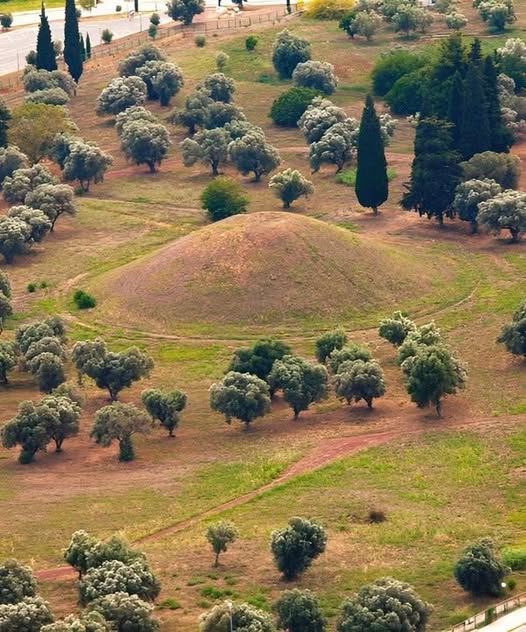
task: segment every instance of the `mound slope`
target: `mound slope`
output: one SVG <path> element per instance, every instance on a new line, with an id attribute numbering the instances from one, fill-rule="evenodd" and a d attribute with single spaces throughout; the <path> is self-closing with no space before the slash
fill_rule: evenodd
<path id="1" fill-rule="evenodd" d="M 374 243 L 348 231 L 308 217 L 281 212 L 261 212 L 236 216 L 205 227 L 175 241 L 155 252 L 108 274 L 94 288 L 102 310 L 122 324 L 167 331 L 178 323 L 252 324 L 274 323 L 306 319 L 321 321 L 398 307 L 406 300 L 429 292 L 433 280 L 439 273 L 441 261 L 423 263 L 417 256 L 399 248 Z"/>

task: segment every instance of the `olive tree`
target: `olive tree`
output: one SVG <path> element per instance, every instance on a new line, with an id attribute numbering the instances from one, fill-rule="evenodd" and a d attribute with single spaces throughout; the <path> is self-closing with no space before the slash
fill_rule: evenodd
<path id="1" fill-rule="evenodd" d="M 116 115 L 115 120 L 115 127 L 119 136 L 122 136 L 125 126 L 138 121 L 140 122 L 157 123 L 158 119 L 153 113 L 142 106 L 132 106 Z"/>
<path id="2" fill-rule="evenodd" d="M 454 394 L 460 389 L 464 389 L 467 378 L 467 371 L 464 365 L 443 345 L 434 345 L 428 346 L 422 345 L 417 348 L 416 354 L 408 357 L 401 364 L 405 377 L 406 389 L 412 400 L 420 408 L 424 408 L 430 405 L 434 406 L 439 417 L 441 416 L 442 404 L 443 397 L 449 394 Z"/>
<path id="3" fill-rule="evenodd" d="M 353 361 L 346 361 L 341 364 L 334 378 L 336 394 L 339 398 L 346 400 L 348 404 L 359 401 L 363 399 L 367 404 L 369 408 L 373 408 L 373 400 L 383 396 L 386 390 L 384 373 L 380 365 L 375 361 L 368 361 L 357 360 Z"/>
<path id="4" fill-rule="evenodd" d="M 187 128 L 189 134 L 192 135 L 196 132 L 197 128 L 205 127 L 208 121 L 209 115 L 209 107 L 213 102 L 207 91 L 200 89 L 196 89 L 186 97 L 183 110 L 173 110 L 167 120 L 174 124 L 183 126 Z"/>
<path id="5" fill-rule="evenodd" d="M 63 90 L 69 96 L 75 94 L 77 86 L 75 82 L 68 73 L 60 70 L 49 71 L 42 69 L 32 69 L 24 75 L 23 80 L 24 90 L 29 93 L 39 92 L 39 91 L 57 88 Z"/>
<path id="6" fill-rule="evenodd" d="M 138 560 L 129 564 L 124 563 L 118 560 L 109 560 L 98 566 L 88 570 L 79 583 L 80 604 L 85 605 L 101 597 L 117 592 L 121 592 L 131 595 L 136 595 L 146 601 L 153 601 L 160 593 L 160 584 L 147 563 L 143 560 Z"/>
<path id="7" fill-rule="evenodd" d="M 358 11 L 354 17 L 352 24 L 352 31 L 353 35 L 359 35 L 365 37 L 367 41 L 371 41 L 382 25 L 382 16 L 372 10 L 368 11 Z"/>
<path id="8" fill-rule="evenodd" d="M 43 184 L 38 186 L 26 195 L 24 202 L 29 207 L 40 210 L 47 216 L 51 223 L 50 231 L 53 232 L 56 221 L 63 215 L 67 215 L 72 216 L 76 215 L 77 209 L 74 199 L 74 192 L 71 186 L 62 184 Z"/>
<path id="9" fill-rule="evenodd" d="M 332 125 L 323 135 L 320 140 L 314 142 L 310 145 L 309 152 L 309 162 L 313 172 L 317 172 L 324 163 L 336 165 L 336 173 L 340 173 L 347 161 L 351 159 L 355 148 L 358 131 L 358 123 L 353 119 L 349 118 L 346 121 Z"/>
<path id="10" fill-rule="evenodd" d="M 50 439 L 46 424 L 46 419 L 38 414 L 38 406 L 29 401 L 24 401 L 19 405 L 17 415 L 3 426 L 1 431 L 2 445 L 7 449 L 20 445 L 21 449 L 18 461 L 23 464 L 31 463 L 38 451 L 45 451 Z"/>
<path id="11" fill-rule="evenodd" d="M 482 2 L 475 2 L 474 4 L 478 9 L 480 15 L 484 22 L 494 31 L 503 32 L 508 24 L 513 24 L 517 19 L 514 9 L 514 4 L 513 0 L 486 0 Z"/>
<path id="12" fill-rule="evenodd" d="M 390 317 L 380 320 L 378 335 L 386 340 L 396 347 L 399 347 L 405 340 L 409 334 L 416 331 L 417 327 L 415 323 L 401 312 L 397 311 Z"/>
<path id="13" fill-rule="evenodd" d="M 90 567 L 88 561 L 88 555 L 97 542 L 96 538 L 90 535 L 86 531 L 80 530 L 73 533 L 70 541 L 63 553 L 65 561 L 73 567 L 78 572 L 79 580 Z"/>
<path id="14" fill-rule="evenodd" d="M 296 589 L 284 591 L 272 606 L 277 616 L 277 627 L 288 632 L 324 632 L 328 623 L 323 615 L 318 601 L 312 592 L 308 590 L 302 590 Z"/>
<path id="15" fill-rule="evenodd" d="M 37 342 L 44 338 L 56 338 L 61 342 L 65 342 L 66 336 L 64 323 L 60 317 L 56 316 L 51 316 L 42 321 L 34 321 L 21 326 L 17 330 L 15 336 L 16 343 L 21 353 L 25 355 L 33 343 Z"/>
<path id="16" fill-rule="evenodd" d="M 298 121 L 298 126 L 304 135 L 308 145 L 320 140 L 327 130 L 337 123 L 343 123 L 349 118 L 343 109 L 333 104 L 330 100 L 319 97 L 315 97 L 305 111 Z"/>
<path id="17" fill-rule="evenodd" d="M 259 182 L 262 176 L 269 173 L 276 168 L 280 164 L 281 160 L 278 150 L 267 142 L 263 134 L 255 130 L 251 130 L 241 137 L 231 142 L 228 147 L 229 157 L 237 169 L 244 175 L 254 172 L 254 181 Z"/>
<path id="18" fill-rule="evenodd" d="M 36 594 L 36 582 L 30 567 L 21 565 L 16 559 L 9 559 L 0 565 L 0 604 L 15 604 L 28 597 L 34 597 Z"/>
<path id="19" fill-rule="evenodd" d="M 273 192 L 283 203 L 283 208 L 290 208 L 292 202 L 302 196 L 306 197 L 314 192 L 313 184 L 308 180 L 297 170 L 289 168 L 272 176 L 269 183 L 269 187 Z"/>
<path id="20" fill-rule="evenodd" d="M 2 186 L 2 193 L 5 200 L 9 205 L 23 203 L 28 193 L 40 186 L 46 184 L 57 184 L 57 179 L 42 165 L 37 164 L 29 168 L 23 168 L 15 170 L 12 174 L 4 179 Z"/>
<path id="21" fill-rule="evenodd" d="M 158 99 L 162 106 L 168 106 L 172 97 L 176 95 L 181 90 L 184 85 L 184 80 L 182 70 L 176 64 L 160 60 L 150 60 L 137 69 L 137 75 L 146 83 L 148 99 Z"/>
<path id="22" fill-rule="evenodd" d="M 327 62 L 309 60 L 301 63 L 297 64 L 292 74 L 292 80 L 296 86 L 304 88 L 311 88 L 328 95 L 332 94 L 336 89 L 338 83 L 338 79 L 334 72 L 334 66 Z"/>
<path id="23" fill-rule="evenodd" d="M 233 79 L 220 72 L 210 74 L 199 84 L 198 89 L 204 90 L 210 97 L 214 101 L 229 103 L 232 101 L 235 90 L 235 83 Z"/>
<path id="24" fill-rule="evenodd" d="M 98 183 L 103 181 L 106 172 L 113 162 L 112 157 L 104 152 L 94 143 L 79 141 L 74 141 L 69 148 L 69 153 L 64 162 L 64 177 L 66 181 L 72 181 L 77 180 L 81 188 L 84 192 L 88 192 L 91 182 Z"/>
<path id="25" fill-rule="evenodd" d="M 121 138 L 121 147 L 128 160 L 132 160 L 136 165 L 146 164 L 152 174 L 156 171 L 156 166 L 161 164 L 168 152 L 171 143 L 168 130 L 165 126 L 160 123 L 147 122 L 143 120 L 125 124 Z"/>
<path id="26" fill-rule="evenodd" d="M 186 394 L 178 390 L 164 392 L 158 389 L 147 389 L 141 393 L 142 402 L 148 412 L 153 420 L 158 420 L 163 427 L 167 429 L 170 437 L 174 437 L 174 431 L 177 427 L 179 423 L 179 414 L 183 411 L 186 406 L 187 400 Z"/>
<path id="27" fill-rule="evenodd" d="M 455 11 L 450 11 L 444 16 L 444 20 L 446 25 L 448 29 L 460 30 L 466 26 L 468 22 L 468 20 L 465 15 L 459 12 Z"/>
<path id="28" fill-rule="evenodd" d="M 55 442 L 56 452 L 61 452 L 64 440 L 69 437 L 77 435 L 79 431 L 79 421 L 82 407 L 68 396 L 58 395 L 55 390 L 51 394 L 43 398 L 38 406 L 38 413 L 46 417 L 46 421 L 47 429 L 50 439 Z"/>
<path id="29" fill-rule="evenodd" d="M 325 551 L 327 540 L 325 529 L 319 524 L 306 518 L 294 517 L 289 520 L 287 527 L 272 532 L 270 546 L 275 563 L 278 569 L 283 575 L 285 579 L 290 580 L 295 578 L 306 570 L 319 555 Z"/>
<path id="30" fill-rule="evenodd" d="M 296 66 L 300 63 L 308 61 L 311 56 L 311 50 L 310 43 L 306 40 L 294 35 L 287 30 L 283 30 L 277 36 L 273 44 L 272 51 L 272 62 L 281 79 L 290 79 Z"/>
<path id="31" fill-rule="evenodd" d="M 232 123 L 240 121 L 246 121 L 246 118 L 241 108 L 232 103 L 225 103 L 221 101 L 213 101 L 206 107 L 206 118 L 205 125 L 207 129 L 222 128 Z"/>
<path id="32" fill-rule="evenodd" d="M 8 373 L 16 367 L 17 363 L 17 348 L 12 342 L 0 342 L 0 383 L 8 384 Z"/>
<path id="33" fill-rule="evenodd" d="M 221 128 L 215 129 L 205 129 L 200 131 L 192 138 L 187 138 L 180 144 L 182 151 L 184 165 L 188 167 L 193 166 L 196 162 L 200 161 L 210 166 L 213 175 L 219 175 L 218 169 L 220 165 L 226 162 L 228 157 L 228 146 L 230 141 L 230 137 L 227 131 Z"/>
<path id="34" fill-rule="evenodd" d="M 407 583 L 391 578 L 381 578 L 370 584 L 364 586 L 352 597 L 343 602 L 341 614 L 336 627 L 337 632 L 373 632 L 397 629 L 409 632 L 425 632 L 427 623 L 431 612 L 431 606 L 421 599 L 412 587 Z"/>
<path id="35" fill-rule="evenodd" d="M 207 540 L 210 544 L 215 555 L 215 559 L 214 566 L 218 566 L 220 554 L 227 551 L 229 545 L 235 541 L 239 537 L 239 532 L 235 524 L 229 521 L 221 520 L 220 521 L 213 523 L 207 528 L 206 535 Z"/>
<path id="36" fill-rule="evenodd" d="M 249 373 L 258 377 L 268 383 L 269 374 L 275 361 L 291 353 L 291 349 L 287 344 L 273 338 L 264 338 L 257 341 L 250 347 L 236 350 L 227 370 L 242 373 Z M 270 389 L 271 397 L 274 392 Z"/>
<path id="37" fill-rule="evenodd" d="M 165 61 L 166 57 L 159 48 L 150 43 L 146 43 L 133 51 L 121 60 L 118 67 L 119 76 L 126 77 L 136 75 L 139 68 L 143 67 L 148 61 Z"/>
<path id="38" fill-rule="evenodd" d="M 151 431 L 151 423 L 147 415 L 131 404 L 114 403 L 98 410 L 95 416 L 95 422 L 89 436 L 98 444 L 108 448 L 115 439 L 119 445 L 119 461 L 132 461 L 135 457 L 132 436 L 137 433 L 146 434 Z"/>
<path id="39" fill-rule="evenodd" d="M 476 180 L 490 179 L 496 181 L 504 189 L 513 189 L 517 188 L 521 172 L 521 165 L 520 160 L 517 156 L 510 154 L 487 151 L 482 153 L 476 154 L 467 161 L 461 163 L 463 174 L 465 180 L 478 179 Z"/>
<path id="40" fill-rule="evenodd" d="M 199 622 L 199 632 L 228 632 L 232 629 L 238 632 L 274 632 L 275 630 L 271 617 L 265 612 L 245 603 L 232 604 L 226 602 L 215 606 L 209 611 L 201 615 Z"/>
<path id="41" fill-rule="evenodd" d="M 4 216 L 0 218 L 0 252 L 3 256 L 6 264 L 12 263 L 16 255 L 27 253 L 30 244 L 31 234 L 31 227 L 22 219 Z"/>
<path id="42" fill-rule="evenodd" d="M 6 318 L 10 316 L 13 312 L 11 302 L 11 285 L 8 276 L 4 272 L 0 270 L 0 334 L 3 330 L 3 325 Z M 0 369 L 0 382 L 2 379 L 2 373 Z"/>
<path id="43" fill-rule="evenodd" d="M 506 190 L 501 193 L 479 204 L 478 220 L 479 224 L 488 229 L 497 233 L 504 229 L 510 230 L 511 242 L 518 242 L 521 234 L 526 230 L 526 193 L 512 190 Z"/>
<path id="44" fill-rule="evenodd" d="M 526 357 L 526 301 L 524 301 L 513 314 L 511 323 L 504 325 L 498 338 L 497 341 L 505 345 L 506 350 L 513 354 Z"/>
<path id="45" fill-rule="evenodd" d="M 3 632 L 40 632 L 43 626 L 53 621 L 53 616 L 50 610 L 48 603 L 40 597 L 28 597 L 14 604 L 0 604 L 0 629 Z"/>
<path id="46" fill-rule="evenodd" d="M 11 207 L 8 212 L 8 217 L 22 220 L 26 223 L 30 230 L 28 243 L 30 247 L 33 243 L 40 243 L 51 229 L 51 222 L 45 214 L 40 210 L 31 208 L 24 205 L 20 205 Z"/>
<path id="47" fill-rule="evenodd" d="M 462 182 L 457 186 L 453 203 L 453 207 L 460 220 L 470 222 L 473 234 L 478 231 L 478 218 L 479 204 L 490 199 L 502 193 L 502 189 L 500 185 L 493 180 L 487 179 L 479 180 L 473 179 Z"/>
<path id="48" fill-rule="evenodd" d="M 20 169 L 24 169 L 28 167 L 28 157 L 20 151 L 16 146 L 10 145 L 6 147 L 0 147 L 0 190 L 6 177 L 11 177 L 14 172 Z"/>
<path id="49" fill-rule="evenodd" d="M 134 76 L 128 77 L 118 77 L 111 80 L 107 87 L 103 89 L 97 100 L 97 106 L 96 110 L 99 115 L 110 114 L 115 115 L 123 111 L 132 106 L 140 105 L 146 101 L 147 90 L 145 82 L 139 77 Z"/>
<path id="50" fill-rule="evenodd" d="M 153 359 L 136 347 L 132 347 L 120 352 L 110 352 L 102 339 L 98 338 L 93 341 L 80 341 L 75 344 L 72 350 L 72 358 L 78 372 L 92 378 L 99 388 L 107 389 L 110 396 L 111 401 L 115 401 L 122 389 L 130 387 L 132 383 L 148 375 L 153 367 Z"/>
<path id="51" fill-rule="evenodd" d="M 159 623 L 151 617 L 153 610 L 153 606 L 142 600 L 136 595 L 130 595 L 124 592 L 116 592 L 99 598 L 90 604 L 90 610 L 97 612 L 110 624 L 111 632 L 158 632 L 160 629 Z"/>
<path id="52" fill-rule="evenodd" d="M 494 542 L 488 538 L 484 538 L 465 549 L 454 567 L 454 576 L 461 587 L 475 595 L 484 595 L 497 596 L 502 593 L 501 583 L 508 571 L 497 554 Z"/>
<path id="53" fill-rule="evenodd" d="M 496 49 L 499 56 L 499 64 L 502 71 L 505 75 L 512 78 L 515 83 L 516 89 L 519 91 L 526 87 L 526 42 L 519 38 L 508 38 L 503 47 Z"/>
<path id="54" fill-rule="evenodd" d="M 88 613 L 84 613 L 78 618 L 72 615 L 69 616 L 64 619 L 48 625 L 45 625 L 40 632 L 110 632 L 109 624 L 105 620 L 98 612 L 89 612 Z"/>
<path id="55" fill-rule="evenodd" d="M 317 360 L 321 363 L 325 363 L 327 359 L 332 353 L 334 350 L 341 349 L 345 346 L 348 340 L 346 333 L 343 329 L 335 329 L 327 332 L 318 337 L 315 342 L 315 351 Z"/>
<path id="56" fill-rule="evenodd" d="M 408 358 L 416 355 L 419 349 L 423 346 L 429 347 L 439 345 L 443 345 L 443 342 L 440 330 L 436 325 L 434 321 L 418 327 L 408 333 L 403 343 L 398 347 L 397 360 L 397 365 L 402 366 L 404 361 Z"/>
<path id="57" fill-rule="evenodd" d="M 301 411 L 307 410 L 312 403 L 318 402 L 326 398 L 328 393 L 328 373 L 326 367 L 320 364 L 312 364 L 297 356 L 289 355 L 274 363 L 272 370 L 269 376 L 269 383 L 274 390 L 282 390 L 285 400 L 294 411 L 294 420 L 298 418 Z"/>
<path id="58" fill-rule="evenodd" d="M 221 381 L 211 385 L 209 390 L 210 396 L 210 405 L 212 410 L 224 414 L 226 423 L 231 424 L 232 418 L 236 418 L 245 425 L 245 429 L 248 430 L 250 423 L 255 419 L 263 416 L 270 411 L 270 401 L 269 388 L 266 382 L 256 376 L 245 373 L 239 373 L 235 371 L 229 371 Z"/>
<path id="59" fill-rule="evenodd" d="M 203 13 L 205 9 L 205 0 L 170 0 L 167 4 L 168 14 L 174 21 L 180 21 L 187 26 L 191 24 L 195 15 Z"/>

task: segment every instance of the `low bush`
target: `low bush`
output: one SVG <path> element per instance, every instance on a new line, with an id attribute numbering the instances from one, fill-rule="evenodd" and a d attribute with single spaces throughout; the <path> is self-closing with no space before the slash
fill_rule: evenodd
<path id="1" fill-rule="evenodd" d="M 236 214 L 245 213 L 249 202 L 248 197 L 244 195 L 240 185 L 234 180 L 224 177 L 217 177 L 205 188 L 201 196 L 202 206 L 207 212 L 209 218 L 213 221 L 221 220 Z"/>
<path id="2" fill-rule="evenodd" d="M 206 39 L 204 35 L 196 35 L 194 39 L 194 42 L 197 47 L 202 48 L 206 45 Z"/>
<path id="3" fill-rule="evenodd" d="M 73 300 L 78 309 L 88 309 L 92 308 L 96 306 L 96 301 L 94 297 L 82 290 L 76 290 L 73 296 Z"/>
<path id="4" fill-rule="evenodd" d="M 342 17 L 352 9 L 355 3 L 354 0 L 310 0 L 306 11 L 306 15 L 311 18 L 321 20 L 336 20 Z"/>
<path id="5" fill-rule="evenodd" d="M 251 51 L 255 49 L 257 45 L 259 40 L 257 36 L 253 35 L 248 35 L 245 40 L 245 44 L 246 50 Z"/>
<path id="6" fill-rule="evenodd" d="M 280 95 L 273 103 L 270 111 L 269 116 L 276 125 L 286 127 L 296 127 L 298 121 L 312 101 L 319 93 L 317 90 L 310 88 L 293 87 Z"/>
<path id="7" fill-rule="evenodd" d="M 526 570 L 526 547 L 508 547 L 502 550 L 502 560 L 505 565 L 514 571 L 519 571 Z"/>

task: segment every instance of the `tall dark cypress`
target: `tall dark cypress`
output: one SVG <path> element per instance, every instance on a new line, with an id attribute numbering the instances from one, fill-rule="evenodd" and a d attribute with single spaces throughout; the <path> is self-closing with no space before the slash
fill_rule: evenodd
<path id="1" fill-rule="evenodd" d="M 89 31 L 86 35 L 85 45 L 86 47 L 86 55 L 87 59 L 90 59 L 91 57 L 91 43 L 89 33 Z"/>
<path id="2" fill-rule="evenodd" d="M 484 74 L 484 86 L 488 110 L 488 120 L 490 132 L 491 150 L 499 153 L 504 152 L 508 152 L 513 142 L 513 135 L 505 126 L 502 119 L 502 113 L 499 96 L 498 87 L 498 72 L 492 57 L 493 56 L 489 55 L 485 57 L 483 70 Z"/>
<path id="3" fill-rule="evenodd" d="M 480 67 L 482 66 L 483 56 L 482 54 L 481 41 L 479 38 L 475 38 L 471 45 L 469 53 L 469 62 Z"/>
<path id="4" fill-rule="evenodd" d="M 86 49 L 84 39 L 81 33 L 80 37 L 79 44 L 81 52 L 81 56 L 83 61 L 86 61 L 87 57 Z"/>
<path id="5" fill-rule="evenodd" d="M 65 11 L 65 26 L 64 49 L 64 58 L 70 74 L 77 83 L 82 75 L 83 65 L 82 57 L 80 47 L 80 38 L 75 4 L 75 0 L 66 0 Z"/>
<path id="6" fill-rule="evenodd" d="M 457 72 L 453 78 L 451 88 L 448 115 L 448 119 L 452 125 L 451 132 L 453 143 L 453 147 L 459 151 L 463 119 L 464 82 L 459 72 Z"/>
<path id="7" fill-rule="evenodd" d="M 52 40 L 51 31 L 49 25 L 48 19 L 45 13 L 45 8 L 43 2 L 41 6 L 40 22 L 37 39 L 36 52 L 36 65 L 37 69 L 42 69 L 50 71 L 56 70 L 57 68 L 56 58 Z"/>
<path id="8" fill-rule="evenodd" d="M 386 201 L 388 196 L 388 188 L 387 165 L 385 155 L 380 123 L 374 105 L 372 95 L 367 95 L 360 125 L 358 140 L 357 159 L 358 163 L 356 177 L 355 190 L 359 203 L 365 207 L 372 208 L 374 215 L 378 213 L 378 207 Z"/>
<path id="9" fill-rule="evenodd" d="M 483 76 L 477 65 L 470 63 L 464 81 L 464 91 L 462 107 L 462 124 L 460 132 L 460 149 L 463 157 L 466 161 L 475 154 L 490 150 L 491 145 L 490 130 L 488 116 L 488 107 L 485 94 Z"/>
<path id="10" fill-rule="evenodd" d="M 8 142 L 8 135 L 9 121 L 11 118 L 11 114 L 9 109 L 5 103 L 1 98 L 0 101 L 0 148 L 7 146 Z"/>

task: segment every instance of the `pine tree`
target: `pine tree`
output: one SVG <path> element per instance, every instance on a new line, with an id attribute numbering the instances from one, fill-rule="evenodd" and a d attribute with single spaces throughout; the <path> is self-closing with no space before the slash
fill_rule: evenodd
<path id="1" fill-rule="evenodd" d="M 91 57 L 91 43 L 89 33 L 87 33 L 86 36 L 85 46 L 86 48 L 86 55 L 87 59 L 90 59 Z"/>
<path id="2" fill-rule="evenodd" d="M 505 126 L 502 119 L 502 113 L 499 96 L 498 85 L 498 72 L 492 57 L 493 56 L 487 55 L 484 61 L 484 83 L 485 93 L 488 109 L 488 119 L 490 134 L 491 150 L 498 153 L 507 152 L 513 143 L 513 135 Z"/>
<path id="3" fill-rule="evenodd" d="M 80 47 L 80 38 L 75 4 L 75 0 L 66 0 L 65 11 L 65 26 L 64 49 L 64 58 L 70 74 L 78 84 L 83 70 L 83 64 Z"/>
<path id="4" fill-rule="evenodd" d="M 52 71 L 57 69 L 56 57 L 53 45 L 51 33 L 47 16 L 46 17 L 44 4 L 42 3 L 41 7 L 40 22 L 37 39 L 36 52 L 36 65 L 37 69 L 42 69 Z"/>
<path id="5" fill-rule="evenodd" d="M 451 98 L 450 94 L 454 78 L 457 73 L 464 79 L 466 68 L 466 52 L 462 42 L 462 37 L 460 33 L 455 33 L 440 43 L 438 59 L 434 66 L 429 86 L 430 93 L 428 97 L 432 106 L 432 113 L 440 118 L 446 119 L 448 115 L 449 105 Z"/>
<path id="6" fill-rule="evenodd" d="M 358 164 L 356 178 L 355 191 L 359 202 L 362 206 L 372 208 L 375 216 L 378 211 L 378 207 L 386 201 L 388 196 L 388 189 L 387 166 L 379 119 L 376 113 L 372 96 L 367 94 L 359 131 L 357 157 Z"/>
<path id="7" fill-rule="evenodd" d="M 5 103 L 1 98 L 0 101 L 0 148 L 7 146 L 8 142 L 8 133 L 9 121 L 11 118 L 11 114 L 9 109 Z"/>
<path id="8" fill-rule="evenodd" d="M 490 128 L 488 114 L 488 106 L 485 93 L 483 76 L 478 66 L 470 62 L 464 82 L 464 93 L 462 107 L 462 122 L 459 145 L 463 157 L 466 161 L 475 154 L 490 150 L 491 146 Z"/>
<path id="9" fill-rule="evenodd" d="M 410 182 L 402 200 L 402 206 L 407 210 L 415 210 L 420 216 L 425 215 L 430 219 L 434 217 L 442 224 L 444 215 L 451 216 L 451 208 L 457 186 L 461 179 L 460 156 L 458 152 L 454 151 L 451 130 L 451 123 L 434 117 L 420 119 L 416 130 L 414 150 L 415 156 L 412 165 Z"/>
<path id="10" fill-rule="evenodd" d="M 83 35 L 81 33 L 79 43 L 81 53 L 81 57 L 84 62 L 87 58 L 87 54 Z"/>

